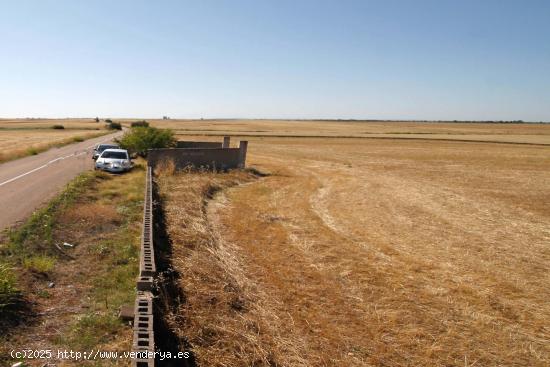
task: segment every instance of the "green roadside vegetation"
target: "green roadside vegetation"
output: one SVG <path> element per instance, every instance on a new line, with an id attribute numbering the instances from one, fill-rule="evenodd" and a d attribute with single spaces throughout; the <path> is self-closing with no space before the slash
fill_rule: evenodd
<path id="1" fill-rule="evenodd" d="M 176 139 L 173 130 L 169 129 L 161 129 L 150 127 L 148 123 L 145 120 L 132 123 L 131 128 L 125 132 L 123 136 L 117 140 L 122 149 L 127 149 L 130 153 L 145 157 L 147 154 L 147 150 L 157 148 L 167 148 L 176 146 Z"/>
<path id="2" fill-rule="evenodd" d="M 9 348 L 25 347 L 25 343 L 40 341 L 44 345 L 75 350 L 106 349 L 128 350 L 131 345 L 131 331 L 118 317 L 118 311 L 123 304 L 133 304 L 135 297 L 135 282 L 138 271 L 140 236 L 141 232 L 145 163 L 140 159 L 131 172 L 121 175 L 113 175 L 102 172 L 87 172 L 75 178 L 64 190 L 45 207 L 37 211 L 23 224 L 11 231 L 4 233 L 0 246 L 0 345 Z M 42 324 L 49 322 L 59 326 L 56 332 L 43 333 Z M 5 351 L 0 346 L 0 365 L 4 362 Z M 48 319 L 41 320 L 44 310 L 49 310 Z M 17 334 L 21 326 L 25 331 L 24 335 Z"/>

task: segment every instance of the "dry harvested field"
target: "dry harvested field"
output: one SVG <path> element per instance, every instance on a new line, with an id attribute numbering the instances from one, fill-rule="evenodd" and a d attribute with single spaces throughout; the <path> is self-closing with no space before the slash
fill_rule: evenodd
<path id="1" fill-rule="evenodd" d="M 89 130 L 95 130 L 99 128 L 103 128 L 104 122 L 97 123 L 92 119 L 78 119 L 73 119 L 0 119 L 0 129 L 18 130 L 33 129 L 48 129 L 57 124 L 63 125 L 66 129 Z"/>
<path id="2" fill-rule="evenodd" d="M 396 138 L 403 139 L 418 139 L 492 141 L 550 145 L 550 124 L 505 124 L 483 123 L 460 123 L 412 122 L 401 121 L 389 122 L 359 121 L 309 121 L 277 120 L 151 120 L 153 126 L 173 128 L 180 135 L 216 135 L 221 134 L 243 136 L 284 136 L 309 137 L 313 136 L 330 137 Z"/>
<path id="3" fill-rule="evenodd" d="M 67 144 L 77 140 L 86 139 L 103 134 L 108 132 L 104 128 L 104 123 L 97 123 L 91 119 L 58 119 L 54 120 L 46 119 L 18 119 L 12 120 L 0 119 L 0 162 L 5 161 L 40 152 L 48 149 L 54 146 Z M 65 129 L 53 129 L 52 125 L 63 125 Z"/>
<path id="4" fill-rule="evenodd" d="M 167 319 L 178 336 L 190 343 L 200 366 L 548 366 L 550 362 L 550 206 L 550 147 L 540 146 L 449 141 L 256 137 L 250 138 L 248 165 L 270 175 L 262 177 L 249 173 L 160 175 L 158 180 L 164 204 L 167 228 L 173 247 L 172 265 L 180 273 L 179 284 L 186 297 Z M 460 126 L 445 125 L 444 129 L 483 129 L 475 125 Z M 547 126 L 525 126 L 548 134 Z M 489 127 L 515 130 L 516 126 L 505 125 Z"/>

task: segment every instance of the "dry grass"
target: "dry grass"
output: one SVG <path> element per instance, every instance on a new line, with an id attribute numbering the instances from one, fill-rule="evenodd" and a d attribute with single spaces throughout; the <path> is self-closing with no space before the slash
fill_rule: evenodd
<path id="1" fill-rule="evenodd" d="M 181 286 L 189 298 L 172 321 L 182 336 L 189 338 L 201 366 L 405 366 L 420 365 L 449 366 L 547 366 L 550 362 L 550 292 L 547 286 L 550 280 L 550 215 L 548 185 L 550 181 L 550 148 L 538 146 L 433 141 L 279 138 L 250 138 L 248 163 L 273 175 L 254 181 L 244 178 L 187 174 L 163 179 L 161 185 L 165 197 L 169 232 L 174 244 L 174 265 L 182 274 Z M 206 202 L 210 187 L 231 187 Z M 235 182 L 248 182 L 234 187 Z"/>
<path id="2" fill-rule="evenodd" d="M 155 176 L 159 177 L 172 176 L 175 174 L 176 170 L 176 166 L 173 160 L 169 159 L 170 160 L 164 160 L 159 163 L 155 168 L 154 172 Z"/>
<path id="3" fill-rule="evenodd" d="M 162 197 L 166 200 L 167 225 L 169 234 L 173 240 L 172 264 L 182 276 L 179 280 L 179 285 L 186 294 L 186 300 L 177 313 L 166 315 L 170 325 L 181 340 L 187 339 L 192 343 L 194 352 L 199 361 L 199 365 L 217 366 L 234 365 L 254 365 L 270 357 L 264 346 L 266 342 L 258 333 L 257 320 L 248 318 L 246 312 L 250 301 L 245 290 L 241 288 L 240 275 L 228 271 L 237 267 L 232 266 L 228 267 L 227 263 L 232 260 L 218 242 L 216 236 L 208 222 L 205 202 L 215 191 L 255 179 L 251 174 L 240 172 L 225 174 L 212 174 L 204 173 L 183 173 L 172 176 L 163 174 L 159 179 Z"/>

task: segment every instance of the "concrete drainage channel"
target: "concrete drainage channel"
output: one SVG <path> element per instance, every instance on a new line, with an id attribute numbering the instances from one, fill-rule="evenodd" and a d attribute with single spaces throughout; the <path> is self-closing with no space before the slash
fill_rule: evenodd
<path id="1" fill-rule="evenodd" d="M 132 358 L 132 367 L 150 367 L 195 366 L 194 356 L 190 352 L 186 341 L 181 341 L 168 326 L 163 316 L 177 309 L 184 296 L 177 284 L 179 274 L 171 265 L 171 243 L 165 230 L 164 215 L 161 204 L 153 202 L 154 194 L 153 170 L 157 162 L 170 159 L 175 163 L 176 169 L 182 169 L 190 166 L 226 169 L 245 167 L 248 141 L 241 141 L 238 148 L 230 148 L 230 137 L 224 137 L 223 143 L 205 142 L 178 142 L 181 148 L 149 150 L 145 186 L 143 225 L 140 251 L 139 274 L 136 285 L 137 293 L 132 316 L 130 306 L 126 317 L 133 320 L 133 339 L 132 350 L 137 358 Z M 186 349 L 184 359 L 156 357 L 155 348 L 165 357 L 169 353 L 174 357 Z"/>
<path id="2" fill-rule="evenodd" d="M 133 339 L 132 350 L 137 358 L 132 358 L 132 367 L 163 367 L 182 366 L 191 367 L 195 366 L 194 356 L 189 351 L 189 345 L 182 345 L 180 340 L 169 328 L 163 315 L 176 309 L 184 297 L 177 285 L 178 274 L 170 264 L 171 252 L 171 244 L 165 230 L 164 215 L 160 201 L 154 201 L 155 192 L 152 174 L 152 168 L 148 166 L 146 175 L 142 237 L 140 252 L 139 273 L 136 286 L 137 293 L 133 310 Z M 168 351 L 173 358 L 160 358 L 154 354 L 155 350 L 166 357 Z M 183 359 L 173 357 L 185 351 L 187 356 Z"/>
<path id="3" fill-rule="evenodd" d="M 155 360 L 154 356 L 155 346 L 154 316 L 153 303 L 154 296 L 152 292 L 153 284 L 153 277 L 156 273 L 155 256 L 153 241 L 153 210 L 152 187 L 152 169 L 148 166 L 146 174 L 144 206 L 143 228 L 140 252 L 140 264 L 139 274 L 137 282 L 137 294 L 134 309 L 133 340 L 132 348 L 138 357 L 132 360 L 132 366 L 139 367 L 146 367 L 155 366 Z"/>

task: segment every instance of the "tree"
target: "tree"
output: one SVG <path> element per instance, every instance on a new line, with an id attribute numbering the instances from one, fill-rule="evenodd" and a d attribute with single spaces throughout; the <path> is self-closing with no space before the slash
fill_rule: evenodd
<path id="1" fill-rule="evenodd" d="M 113 130 L 122 130 L 122 128 L 121 124 L 117 122 L 112 122 L 111 120 L 111 122 L 107 124 L 107 128 Z"/>
<path id="2" fill-rule="evenodd" d="M 131 123 L 131 127 L 149 127 L 149 123 L 147 121 L 143 120 L 139 121 L 136 121 Z"/>
<path id="3" fill-rule="evenodd" d="M 146 157 L 148 149 L 163 148 L 172 147 L 176 145 L 176 140 L 173 131 L 168 129 L 159 129 L 152 127 L 137 126 L 139 127 L 133 127 L 124 134 L 122 138 L 118 140 L 119 145 L 124 149 L 126 149 L 132 153 L 135 153 L 141 156 Z"/>
<path id="4" fill-rule="evenodd" d="M 100 120 L 97 116 L 95 119 L 96 124 L 97 123 L 101 122 L 100 121 Z"/>

